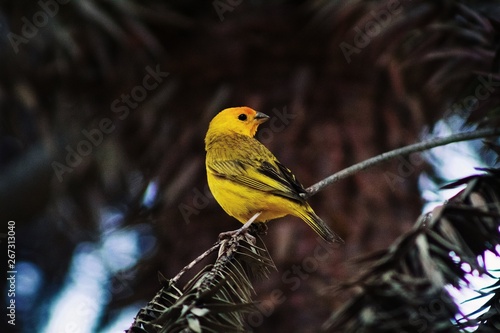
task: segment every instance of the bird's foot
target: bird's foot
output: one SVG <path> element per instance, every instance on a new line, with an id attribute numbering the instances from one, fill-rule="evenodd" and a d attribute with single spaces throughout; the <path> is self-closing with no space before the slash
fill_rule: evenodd
<path id="1" fill-rule="evenodd" d="M 240 233 L 241 229 L 241 228 L 238 229 L 230 231 L 223 232 L 219 234 L 218 238 L 221 240 L 229 238 L 236 236 Z"/>
<path id="2" fill-rule="evenodd" d="M 242 238 L 248 238 L 246 239 L 253 243 L 257 242 L 256 241 L 256 237 L 252 235 L 253 231 L 254 228 L 245 228 L 241 227 L 241 228 L 234 230 L 220 233 L 218 239 L 219 237 L 219 241 L 227 240 L 233 238 L 240 236 L 244 237 Z"/>

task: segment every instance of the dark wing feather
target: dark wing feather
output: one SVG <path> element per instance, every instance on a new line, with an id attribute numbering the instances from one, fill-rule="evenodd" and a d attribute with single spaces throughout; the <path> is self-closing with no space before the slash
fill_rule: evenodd
<path id="1" fill-rule="evenodd" d="M 288 193 L 293 193 L 293 199 L 303 201 L 301 194 L 307 194 L 303 187 L 290 170 L 283 165 L 278 161 L 274 161 L 274 164 L 264 161 L 258 169 L 262 174 L 280 183 L 286 188 Z M 276 193 L 274 194 L 280 195 L 280 193 Z"/>
<path id="2" fill-rule="evenodd" d="M 226 154 L 220 151 L 215 155 L 219 158 L 211 158 L 208 167 L 211 173 L 218 177 L 225 178 L 253 189 L 284 197 L 301 203 L 305 201 L 300 195 L 306 191 L 297 180 L 290 170 L 277 161 L 273 154 L 267 148 L 261 144 L 255 145 L 254 141 L 253 146 L 254 149 L 253 154 L 245 154 L 244 150 L 238 152 L 239 156 L 235 159 L 229 159 Z"/>

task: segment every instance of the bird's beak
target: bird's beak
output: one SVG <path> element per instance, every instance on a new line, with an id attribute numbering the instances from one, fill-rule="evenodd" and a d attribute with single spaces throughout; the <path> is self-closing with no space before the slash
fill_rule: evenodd
<path id="1" fill-rule="evenodd" d="M 270 117 L 267 115 L 263 113 L 259 112 L 257 112 L 254 118 L 258 124 L 261 124 L 267 121 Z"/>

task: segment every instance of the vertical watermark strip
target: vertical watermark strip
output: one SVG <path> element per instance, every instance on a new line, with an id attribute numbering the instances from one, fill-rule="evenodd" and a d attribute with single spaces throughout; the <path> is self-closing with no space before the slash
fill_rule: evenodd
<path id="1" fill-rule="evenodd" d="M 15 326 L 16 316 L 16 277 L 17 273 L 16 266 L 16 244 L 15 221 L 12 220 L 7 222 L 7 287 L 7 311 L 6 315 L 8 319 L 8 324 Z"/>

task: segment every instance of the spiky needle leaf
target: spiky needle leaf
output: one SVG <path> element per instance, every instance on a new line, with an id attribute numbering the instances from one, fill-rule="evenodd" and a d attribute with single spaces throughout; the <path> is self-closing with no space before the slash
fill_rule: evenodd
<path id="1" fill-rule="evenodd" d="M 259 237 L 251 235 L 256 230 L 246 228 L 241 232 L 237 232 L 219 241 L 219 253 L 215 264 L 204 267 L 181 291 L 175 286 L 177 279 L 170 279 L 147 306 L 141 309 L 128 332 L 132 333 L 213 332 L 246 332 L 245 326 L 244 315 L 255 308 L 251 297 L 253 290 L 251 279 L 255 277 L 266 277 L 274 266 L 273 262 Z M 187 265 L 190 269 L 195 265 Z"/>
<path id="2" fill-rule="evenodd" d="M 467 275 L 471 269 L 483 274 L 487 271 L 483 260 L 477 260 L 487 251 L 495 252 L 500 242 L 500 170 L 486 169 L 484 174 L 468 177 L 453 184 L 455 186 L 466 184 L 466 188 L 444 205 L 435 209 L 431 214 L 422 216 L 412 231 L 404 235 L 388 249 L 363 260 L 366 270 L 359 276 L 344 284 L 343 290 L 357 289 L 361 290 L 353 299 L 330 317 L 323 327 L 324 331 L 347 332 L 455 332 L 459 329 L 477 325 L 477 321 L 471 320 L 462 314 L 465 319 L 456 324 L 455 318 L 459 313 L 458 307 L 444 288 L 445 284 L 460 287 L 467 282 Z M 479 318 L 481 332 L 497 332 L 500 321 L 500 308 L 498 304 L 500 286 L 497 282 L 494 298 L 485 304 L 484 309 L 489 307 L 489 311 Z"/>

